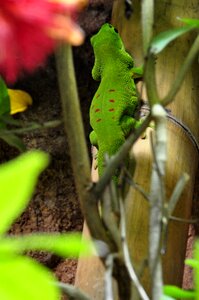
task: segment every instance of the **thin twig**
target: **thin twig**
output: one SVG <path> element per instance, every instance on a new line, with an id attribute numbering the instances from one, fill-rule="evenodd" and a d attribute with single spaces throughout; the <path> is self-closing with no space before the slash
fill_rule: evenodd
<path id="1" fill-rule="evenodd" d="M 101 200 L 102 208 L 102 218 L 106 227 L 107 228 L 110 235 L 110 237 L 117 246 L 117 248 L 120 248 L 120 238 L 118 230 L 118 228 L 113 210 L 111 196 L 110 190 L 110 186 L 108 185 L 105 190 L 102 196 L 102 202 Z"/>
<path id="2" fill-rule="evenodd" d="M 120 212 L 121 220 L 120 218 L 121 224 L 120 222 L 121 227 L 121 231 L 122 247 L 124 259 L 124 261 L 130 277 L 138 292 L 142 300 L 149 300 L 149 298 L 140 282 L 138 278 L 131 262 L 131 260 L 127 243 L 126 231 L 125 216 L 125 212 L 123 203 L 121 199 L 119 199 L 120 207 Z"/>
<path id="3" fill-rule="evenodd" d="M 199 219 L 187 219 L 174 216 L 170 216 L 169 218 L 170 220 L 179 222 L 191 224 L 195 224 L 199 223 Z"/>
<path id="4" fill-rule="evenodd" d="M 106 259 L 105 264 L 106 269 L 105 274 L 105 300 L 114 300 L 113 285 L 113 266 L 114 262 L 115 254 L 109 254 Z"/>
<path id="5" fill-rule="evenodd" d="M 55 285 L 61 289 L 63 293 L 67 296 L 68 300 L 91 300 L 91 298 L 82 291 L 79 289 L 69 284 L 64 283 L 60 282 L 55 282 Z"/>
<path id="6" fill-rule="evenodd" d="M 125 173 L 127 177 L 126 178 L 127 183 L 133 188 L 139 192 L 144 198 L 146 200 L 149 202 L 150 202 L 150 198 L 149 196 L 142 187 L 134 182 L 131 175 L 127 169 L 125 167 L 124 172 Z"/>
<path id="7" fill-rule="evenodd" d="M 165 106 L 169 104 L 173 99 L 179 90 L 186 75 L 188 70 L 197 56 L 198 56 L 199 48 L 199 35 L 198 35 L 191 47 L 188 54 L 185 59 L 178 73 L 170 90 L 163 100 L 162 101 L 162 105 Z"/>
<path id="8" fill-rule="evenodd" d="M 175 187 L 168 203 L 168 209 L 167 207 L 168 212 L 168 216 L 172 215 L 177 203 L 178 202 L 181 195 L 183 191 L 185 186 L 189 179 L 190 178 L 188 174 L 184 173 L 179 179 Z"/>
<path id="9" fill-rule="evenodd" d="M 61 125 L 62 123 L 62 121 L 60 120 L 53 120 L 51 121 L 45 122 L 41 124 L 42 123 L 32 123 L 26 124 L 26 127 L 19 128 L 15 129 L 1 129 L 0 131 L 0 135 L 3 134 L 11 134 L 9 133 L 18 134 L 27 134 L 25 133 L 30 132 L 36 130 L 40 130 L 52 128 L 55 128 Z"/>

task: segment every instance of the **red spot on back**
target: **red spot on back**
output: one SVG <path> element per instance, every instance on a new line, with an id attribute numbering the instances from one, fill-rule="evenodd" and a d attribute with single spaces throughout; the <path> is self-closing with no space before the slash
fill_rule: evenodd
<path id="1" fill-rule="evenodd" d="M 109 111 L 111 112 L 115 110 L 114 108 L 110 108 Z"/>
<path id="2" fill-rule="evenodd" d="M 98 98 L 99 98 L 100 94 L 99 94 L 95 97 Z"/>
<path id="3" fill-rule="evenodd" d="M 115 92 L 115 89 L 110 89 L 109 92 Z"/>
<path id="4" fill-rule="evenodd" d="M 113 99 L 111 99 L 108 101 L 114 103 L 116 101 Z"/>
<path id="5" fill-rule="evenodd" d="M 94 110 L 96 111 L 94 112 L 99 112 L 101 110 L 98 108 Z"/>
<path id="6" fill-rule="evenodd" d="M 100 122 L 101 120 L 101 118 L 100 118 L 96 120 L 96 122 Z"/>

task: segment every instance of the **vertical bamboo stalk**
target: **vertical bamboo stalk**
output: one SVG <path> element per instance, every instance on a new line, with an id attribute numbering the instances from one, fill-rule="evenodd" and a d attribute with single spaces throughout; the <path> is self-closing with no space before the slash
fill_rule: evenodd
<path id="1" fill-rule="evenodd" d="M 167 198 L 171 195 L 173 189 L 178 179 L 183 172 L 187 172 L 190 176 L 190 180 L 184 191 L 173 215 L 183 218 L 190 218 L 194 182 L 198 160 L 198 156 L 197 149 L 188 137 L 183 129 L 168 120 L 168 157 L 166 183 Z M 132 254 L 133 260 L 136 264 L 139 271 L 144 261 L 148 256 L 148 219 L 149 203 L 136 191 L 130 189 L 126 200 L 127 222 L 127 229 L 129 244 Z M 167 243 L 167 250 L 164 260 L 164 279 L 166 283 L 181 285 L 182 281 L 188 226 L 187 224 L 172 221 L 169 227 Z M 199 78 L 198 68 L 193 67 L 187 75 L 182 87 L 175 100 L 169 107 L 175 116 L 188 126 L 197 139 L 199 138 L 197 119 L 199 107 L 196 100 L 199 94 L 199 88 L 197 83 Z M 159 92 L 162 98 L 168 91 L 177 74 L 178 69 L 182 63 L 186 54 L 194 39 L 194 32 L 188 36 L 185 35 L 170 46 L 158 57 L 156 66 L 157 68 L 157 79 Z M 139 16 L 140 7 L 140 1 L 134 1 L 134 14 L 129 22 L 123 18 L 119 17 L 122 10 L 123 1 L 115 1 L 115 5 L 113 13 L 113 23 L 121 32 L 127 48 L 133 55 L 138 64 L 142 63 L 141 36 L 141 28 Z M 190 1 L 186 0 L 182 1 L 173 0 L 171 1 L 162 1 L 156 2 L 155 19 L 155 28 L 156 32 L 164 31 L 179 25 L 176 16 L 197 18 L 195 7 L 198 5 L 197 1 Z M 151 152 L 148 137 L 147 139 L 138 141 L 134 148 L 137 164 L 135 178 L 135 182 L 143 187 L 148 192 L 149 188 L 151 169 Z M 148 271 L 146 268 L 142 277 L 144 285 L 149 288 L 150 284 Z"/>

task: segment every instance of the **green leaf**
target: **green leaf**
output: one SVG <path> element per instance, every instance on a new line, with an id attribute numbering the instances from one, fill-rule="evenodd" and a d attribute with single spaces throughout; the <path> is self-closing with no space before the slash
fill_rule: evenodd
<path id="1" fill-rule="evenodd" d="M 78 257 L 81 251 L 81 255 L 90 255 L 94 253 L 94 249 L 93 245 L 90 240 L 83 239 L 79 233 L 58 234 L 54 234 L 38 233 L 40 234 L 35 234 L 20 236 L 8 237 L 0 239 L 0 257 L 2 253 L 22 253 L 29 250 L 42 250 L 52 252 L 63 257 Z"/>
<path id="2" fill-rule="evenodd" d="M 196 28 L 197 27 L 192 25 L 188 25 L 183 27 L 173 29 L 163 32 L 162 32 L 153 38 L 151 43 L 150 46 L 150 52 L 154 54 L 158 54 L 159 53 L 172 41 L 178 37 Z"/>
<path id="3" fill-rule="evenodd" d="M 22 140 L 17 136 L 14 134 L 10 132 L 10 133 L 5 134 L 1 133 L 1 130 L 0 132 L 0 138 L 2 139 L 8 144 L 13 147 L 17 148 L 20 152 L 24 152 L 26 149 L 26 147 Z"/>
<path id="4" fill-rule="evenodd" d="M 193 299 L 195 298 L 195 294 L 197 294 L 193 291 L 190 291 L 184 290 L 176 286 L 169 285 L 165 285 L 164 288 L 164 294 L 168 296 L 174 297 L 178 299 L 180 298 L 181 299 Z"/>
<path id="5" fill-rule="evenodd" d="M 133 78 L 139 78 L 143 77 L 143 66 L 139 67 L 134 67 L 130 70 L 133 72 Z"/>
<path id="6" fill-rule="evenodd" d="M 6 257 L 0 257 L 0 299 L 3 300 L 51 300 L 55 300 L 60 299 L 59 291 L 56 286 L 51 283 L 55 280 L 52 274 L 46 269 L 40 265 L 29 258 L 23 257 L 8 256 Z"/>
<path id="7" fill-rule="evenodd" d="M 0 166 L 0 218 L 0 234 L 5 233 L 9 228 L 12 223 L 23 211 L 27 205 L 30 199 L 35 187 L 39 174 L 44 170 L 48 163 L 49 159 L 48 155 L 43 152 L 39 151 L 31 151 L 33 152 L 28 152 L 11 161 Z"/>
<path id="8" fill-rule="evenodd" d="M 185 264 L 190 266 L 194 268 L 198 268 L 199 266 L 199 262 L 194 259 L 186 259 L 185 262 Z"/>
<path id="9" fill-rule="evenodd" d="M 182 18 L 178 17 L 177 19 L 185 23 L 185 24 L 193 26 L 197 28 L 198 27 L 199 29 L 199 19 L 194 19 L 186 18 Z"/>
<path id="10" fill-rule="evenodd" d="M 0 78 L 0 115 L 9 114 L 10 112 L 10 99 L 8 93 L 8 91 L 6 85 L 1 77 Z"/>
<path id="11" fill-rule="evenodd" d="M 11 115 L 5 115 L 1 116 L 0 114 L 0 122 L 3 122 L 4 124 L 11 125 L 18 127 L 22 127 L 24 124 L 24 122 L 23 121 L 18 119 L 14 119 Z"/>

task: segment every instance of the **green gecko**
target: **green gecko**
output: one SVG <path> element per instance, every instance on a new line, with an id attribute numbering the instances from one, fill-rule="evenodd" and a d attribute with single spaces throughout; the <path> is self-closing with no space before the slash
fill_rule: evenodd
<path id="1" fill-rule="evenodd" d="M 102 175 L 104 168 L 104 157 L 107 152 L 109 157 L 114 156 L 129 135 L 132 129 L 138 127 L 140 123 L 133 117 L 138 105 L 138 100 L 134 79 L 142 76 L 141 72 L 141 68 L 134 68 L 134 62 L 132 57 L 126 52 L 122 41 L 116 29 L 111 25 L 106 23 L 101 28 L 98 33 L 91 38 L 91 43 L 94 49 L 95 61 L 92 71 L 92 76 L 94 80 L 100 81 L 100 84 L 93 98 L 90 109 L 90 123 L 93 130 L 90 134 L 90 141 L 93 146 L 97 147 L 98 151 L 97 158 L 98 172 L 100 177 Z"/>

